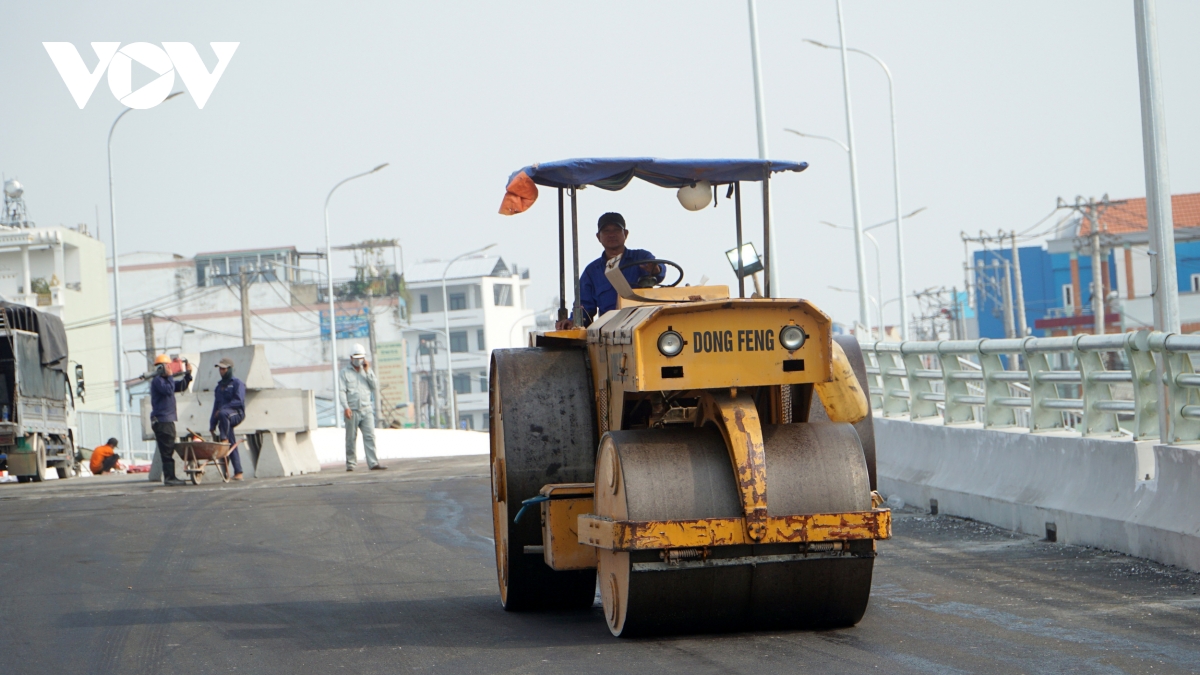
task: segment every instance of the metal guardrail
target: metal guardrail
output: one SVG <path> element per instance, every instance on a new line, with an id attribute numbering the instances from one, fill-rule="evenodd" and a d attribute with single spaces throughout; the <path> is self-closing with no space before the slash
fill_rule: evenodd
<path id="1" fill-rule="evenodd" d="M 1167 418 L 1171 443 L 1200 443 L 1200 376 L 1195 372 L 1190 355 L 1200 351 L 1200 336 L 1142 331 L 1099 336 L 1085 335 L 1071 337 L 863 343 L 873 407 L 887 417 L 906 415 L 915 420 L 941 416 L 946 424 L 981 423 L 986 428 L 1024 427 L 1033 432 L 1075 429 L 1085 436 L 1131 435 L 1136 440 L 1160 438 L 1159 416 Z M 1123 389 L 1127 397 L 1114 395 L 1114 388 Z M 1162 389 L 1169 406 L 1163 405 Z M 1124 369 L 1110 367 L 1119 363 Z"/>

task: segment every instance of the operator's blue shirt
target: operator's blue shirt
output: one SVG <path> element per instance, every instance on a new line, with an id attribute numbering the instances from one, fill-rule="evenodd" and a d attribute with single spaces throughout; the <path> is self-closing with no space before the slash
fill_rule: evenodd
<path id="1" fill-rule="evenodd" d="M 234 376 L 227 380 L 221 379 L 214 389 L 214 405 L 210 420 L 210 429 L 216 428 L 219 411 L 225 410 L 244 415 L 246 387 L 242 381 Z"/>
<path id="2" fill-rule="evenodd" d="M 581 304 L 590 321 L 606 312 L 616 308 L 618 295 L 604 274 L 608 259 L 603 252 L 600 257 L 586 266 L 581 276 L 580 290 Z M 626 248 L 622 258 L 621 265 L 642 260 L 654 259 L 654 255 L 646 250 Z M 633 266 L 622 272 L 632 288 L 637 288 L 639 279 L 646 274 L 639 266 Z M 666 274 L 664 269 L 655 277 L 660 283 Z"/>
<path id="3" fill-rule="evenodd" d="M 155 422 L 177 422 L 177 413 L 175 393 L 185 391 L 192 379 L 190 371 L 185 373 L 183 380 L 175 381 L 168 375 L 156 375 L 151 381 L 150 387 L 152 408 L 151 415 L 151 420 Z"/>

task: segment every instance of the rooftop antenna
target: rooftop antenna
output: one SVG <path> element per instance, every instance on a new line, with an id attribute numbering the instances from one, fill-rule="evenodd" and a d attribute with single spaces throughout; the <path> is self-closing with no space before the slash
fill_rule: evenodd
<path id="1" fill-rule="evenodd" d="M 4 180 L 4 207 L 3 212 L 0 216 L 0 226 L 11 228 L 29 228 L 35 225 L 28 221 L 26 206 L 23 197 L 24 187 L 16 178 Z"/>

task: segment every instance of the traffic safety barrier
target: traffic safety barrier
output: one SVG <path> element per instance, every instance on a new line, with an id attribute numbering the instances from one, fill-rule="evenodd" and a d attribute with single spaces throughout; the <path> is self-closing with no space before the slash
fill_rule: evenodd
<path id="1" fill-rule="evenodd" d="M 1036 338 L 885 342 L 863 343 L 873 407 L 885 417 L 906 416 L 913 420 L 941 417 L 945 424 L 980 422 L 986 428 L 1027 427 L 1032 433 L 1073 429 L 1088 437 L 1128 436 L 1136 440 L 1160 439 L 1160 417 L 1168 422 L 1170 444 L 1200 443 L 1200 376 L 1192 365 L 1191 354 L 1200 352 L 1200 336 L 1140 331 L 1112 335 Z M 1168 406 L 1164 406 L 1157 381 L 1165 387 Z"/>
<path id="2" fill-rule="evenodd" d="M 1141 331 L 1114 335 L 921 342 L 879 342 L 863 344 L 876 425 L 879 491 L 947 515 L 966 517 L 1062 542 L 1115 550 L 1200 572 L 1200 492 L 1200 448 L 1187 447 L 1200 442 L 1200 377 L 1192 365 L 1192 354 L 1200 351 L 1200 336 Z M 1160 443 L 1162 421 L 1168 442 Z"/>
<path id="3" fill-rule="evenodd" d="M 1200 495 L 1194 487 L 1200 483 L 1200 450 L 1116 437 L 1084 437 L 1073 432 L 1024 433 L 1019 430 L 985 430 L 980 424 L 944 425 L 935 420 L 913 421 L 875 417 L 878 482 L 880 493 L 923 509 L 937 508 L 938 514 L 964 517 L 1063 543 L 1117 551 L 1200 572 Z"/>

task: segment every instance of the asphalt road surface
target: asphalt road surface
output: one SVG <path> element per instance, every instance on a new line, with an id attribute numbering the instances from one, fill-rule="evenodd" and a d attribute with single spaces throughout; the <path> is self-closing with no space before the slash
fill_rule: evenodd
<path id="1" fill-rule="evenodd" d="M 31 485 L 0 484 L 0 674 L 145 673 L 632 673 L 1200 673 L 1200 576 L 1116 554 L 1055 544 L 966 521 L 909 510 L 897 513 L 894 540 L 880 543 L 871 606 L 857 628 L 819 632 L 758 632 L 632 640 L 611 638 L 598 606 L 583 612 L 511 615 L 500 608 L 496 592 L 485 457 L 392 461 L 388 472 L 329 471 L 297 478 L 167 489 L 133 477 L 104 477 Z"/>

